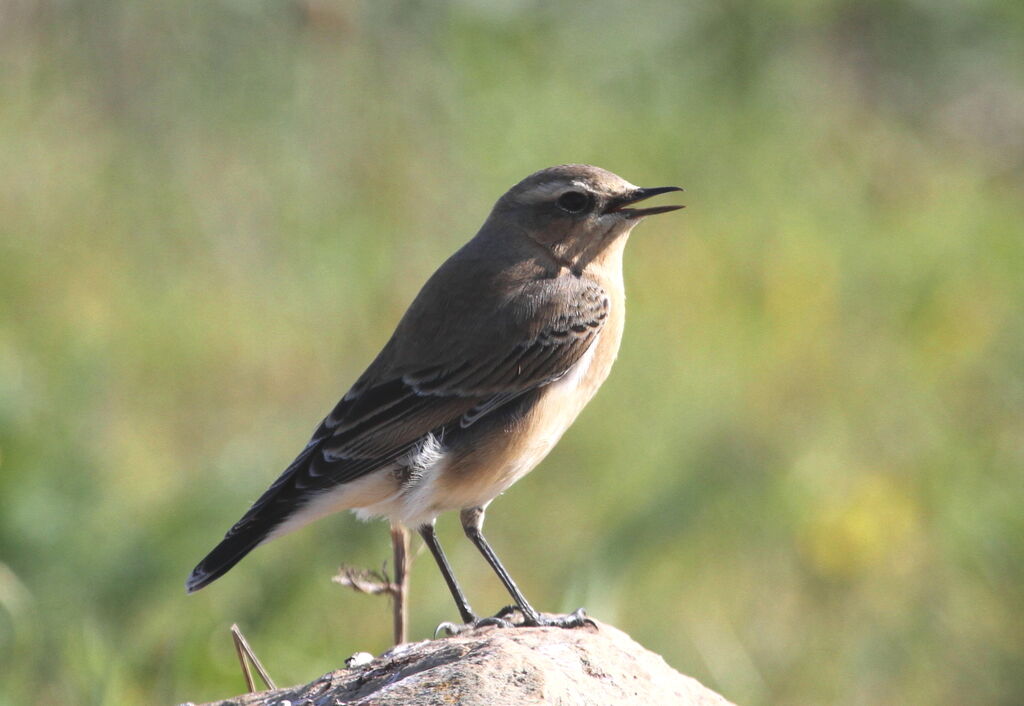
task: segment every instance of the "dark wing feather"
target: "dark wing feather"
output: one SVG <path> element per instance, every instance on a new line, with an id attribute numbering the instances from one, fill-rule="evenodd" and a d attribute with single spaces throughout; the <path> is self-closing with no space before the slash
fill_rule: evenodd
<path id="1" fill-rule="evenodd" d="M 318 492 L 348 482 L 403 458 L 430 432 L 443 435 L 447 426 L 466 427 L 525 394 L 562 377 L 577 363 L 596 340 L 608 315 L 609 299 L 597 284 L 573 280 L 574 291 L 565 291 L 566 284 L 552 281 L 535 283 L 534 289 L 521 298 L 527 305 L 505 308 L 506 321 L 491 322 L 491 329 L 478 332 L 482 344 L 461 350 L 446 349 L 443 361 L 426 361 L 402 370 L 379 370 L 372 366 L 319 426 L 303 451 L 226 535 L 223 541 L 197 566 L 187 584 L 190 591 L 198 590 L 224 573 Z M 492 330 L 518 333 L 506 346 Z"/>
<path id="2" fill-rule="evenodd" d="M 538 283 L 527 299 L 532 305 L 508 316 L 520 318 L 519 335 L 510 344 L 485 346 L 473 356 L 455 354 L 442 363 L 412 367 L 398 375 L 373 381 L 365 375 L 326 418 L 314 437 L 330 464 L 320 464 L 317 470 L 328 486 L 349 481 L 366 472 L 364 465 L 352 466 L 351 461 L 376 458 L 392 460 L 416 445 L 425 435 L 456 423 L 465 427 L 524 394 L 561 378 L 581 359 L 599 335 L 608 314 L 610 304 L 606 293 L 595 283 L 573 279 L 571 292 L 562 281 L 557 289 L 554 280 Z"/>

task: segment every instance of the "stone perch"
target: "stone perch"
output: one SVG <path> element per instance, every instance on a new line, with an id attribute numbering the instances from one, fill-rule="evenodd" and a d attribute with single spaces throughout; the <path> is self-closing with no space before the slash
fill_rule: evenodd
<path id="1" fill-rule="evenodd" d="M 520 706 L 538 704 L 602 706 L 637 704 L 644 706 L 734 706 L 721 696 L 668 666 L 661 657 L 647 650 L 616 628 L 600 623 L 598 629 L 521 628 L 505 629 L 486 627 L 451 637 L 401 645 L 372 660 L 368 654 L 350 657 L 351 667 L 331 672 L 306 685 L 239 696 L 207 706 L 331 706 L 339 705 L 380 706 Z"/>

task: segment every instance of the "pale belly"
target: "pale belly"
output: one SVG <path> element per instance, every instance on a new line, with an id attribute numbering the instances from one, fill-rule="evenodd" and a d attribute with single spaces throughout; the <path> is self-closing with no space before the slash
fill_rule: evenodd
<path id="1" fill-rule="evenodd" d="M 443 511 L 485 506 L 540 463 L 546 457 L 591 400 L 611 370 L 623 333 L 625 299 L 620 280 L 611 289 L 612 305 L 619 315 L 611 318 L 587 354 L 565 376 L 547 386 L 538 401 L 511 427 L 480 435 L 474 442 L 450 448 L 430 435 L 410 459 L 377 470 L 325 493 L 309 502 L 270 536 L 280 536 L 327 514 L 349 508 L 365 520 L 382 515 L 409 527 L 418 527 L 431 522 Z M 423 469 L 415 481 L 402 484 L 402 467 L 412 464 Z"/>
<path id="2" fill-rule="evenodd" d="M 545 458 L 596 392 L 608 374 L 618 348 L 617 331 L 605 332 L 589 351 L 566 376 L 545 388 L 544 394 L 515 428 L 488 435 L 484 443 L 445 454 L 417 485 L 404 490 L 379 507 L 362 514 L 384 514 L 409 526 L 418 526 L 447 511 L 486 505 L 536 466 Z"/>
<path id="3" fill-rule="evenodd" d="M 609 374 L 621 341 L 624 321 L 624 298 L 621 279 L 621 250 L 624 238 L 605 262 L 603 283 L 611 297 L 614 316 L 610 316 L 604 329 L 587 354 L 561 379 L 545 387 L 533 406 L 507 428 L 492 429 L 451 448 L 431 435 L 405 461 L 376 470 L 359 479 L 339 486 L 318 496 L 287 520 L 272 536 L 283 534 L 326 514 L 349 509 L 364 519 L 382 516 L 414 528 L 429 522 L 445 511 L 485 506 L 543 460 L 591 399 Z M 422 470 L 412 482 L 401 471 L 410 464 Z"/>
<path id="4" fill-rule="evenodd" d="M 612 330 L 612 340 L 599 340 L 566 376 L 545 388 L 544 393 L 514 429 L 486 435 L 480 443 L 449 449 L 432 436 L 418 449 L 416 463 L 424 469 L 415 483 L 401 485 L 399 479 L 402 475 L 400 465 L 391 465 L 328 491 L 309 502 L 272 533 L 271 537 L 281 536 L 324 516 L 347 509 L 352 510 L 362 519 L 385 517 L 410 527 L 417 527 L 430 522 L 443 512 L 486 505 L 541 462 L 588 403 L 609 373 L 618 345 Z"/>

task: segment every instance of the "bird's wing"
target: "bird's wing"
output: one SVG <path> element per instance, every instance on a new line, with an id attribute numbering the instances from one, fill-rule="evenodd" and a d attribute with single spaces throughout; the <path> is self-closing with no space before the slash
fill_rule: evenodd
<path id="1" fill-rule="evenodd" d="M 190 591 L 198 590 L 223 574 L 319 493 L 401 460 L 431 432 L 442 437 L 451 426 L 467 427 L 520 396 L 563 377 L 596 341 L 609 313 L 609 298 L 597 283 L 573 280 L 534 280 L 494 309 L 493 302 L 472 303 L 459 298 L 460 307 L 453 313 L 412 309 L 380 356 L 323 421 L 303 451 L 195 569 L 187 584 Z M 435 317 L 438 340 L 402 341 L 404 323 L 420 315 Z M 474 306 L 488 315 L 476 317 L 474 326 L 452 325 L 451 316 L 472 316 Z M 449 340 L 451 331 L 463 331 L 462 339 Z M 402 346 L 420 355 L 401 355 Z"/>
<path id="2" fill-rule="evenodd" d="M 535 282 L 508 305 L 495 311 L 464 341 L 453 341 L 450 347 L 424 344 L 417 359 L 384 366 L 372 366 L 321 423 L 304 451 L 268 491 L 268 496 L 289 486 L 297 490 L 314 490 L 348 482 L 404 456 L 428 434 L 455 424 L 465 427 L 519 396 L 562 377 L 582 357 L 597 338 L 609 313 L 609 298 L 597 283 L 573 279 L 569 282 L 552 280 Z M 432 349 L 438 351 L 430 360 L 421 354 Z"/>
<path id="3" fill-rule="evenodd" d="M 597 283 L 575 280 L 565 283 L 533 283 L 524 299 L 523 295 L 474 334 L 475 341 L 447 347 L 437 361 L 419 359 L 416 365 L 404 365 L 379 378 L 359 381 L 328 416 L 313 437 L 318 450 L 305 465 L 303 483 L 344 483 L 408 452 L 427 434 L 454 425 L 465 427 L 524 394 L 561 378 L 580 360 L 599 335 L 609 312 L 609 298 Z"/>

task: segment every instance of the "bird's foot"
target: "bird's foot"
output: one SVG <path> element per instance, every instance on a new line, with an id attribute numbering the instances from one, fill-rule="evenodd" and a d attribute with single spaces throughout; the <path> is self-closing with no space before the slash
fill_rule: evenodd
<path id="1" fill-rule="evenodd" d="M 573 613 L 566 615 L 549 615 L 537 614 L 533 616 L 525 614 L 521 625 L 525 627 L 555 627 L 567 629 L 577 628 L 587 626 L 597 629 L 597 623 L 588 616 L 583 608 L 579 608 Z"/>
<path id="2" fill-rule="evenodd" d="M 447 636 L 456 636 L 482 627 L 513 628 L 514 624 L 503 617 L 504 610 L 495 616 L 483 618 L 479 618 L 467 623 L 459 624 L 451 622 L 444 622 L 438 625 L 434 632 L 434 637 L 436 638 L 443 633 Z"/>
<path id="3" fill-rule="evenodd" d="M 435 639 L 443 633 L 448 636 L 456 636 L 482 627 L 495 627 L 504 629 L 518 627 L 556 627 L 566 629 L 570 629 L 588 626 L 597 629 L 597 624 L 586 613 L 583 607 L 568 615 L 547 615 L 533 612 L 527 613 L 517 606 L 506 606 L 493 616 L 484 618 L 479 618 L 463 624 L 444 622 L 437 626 L 434 633 Z M 517 619 L 512 618 L 517 615 Z"/>
<path id="4" fill-rule="evenodd" d="M 522 614 L 521 609 L 515 605 L 508 605 L 499 610 L 493 617 L 501 619 L 507 619 L 518 613 Z"/>

